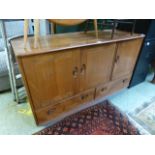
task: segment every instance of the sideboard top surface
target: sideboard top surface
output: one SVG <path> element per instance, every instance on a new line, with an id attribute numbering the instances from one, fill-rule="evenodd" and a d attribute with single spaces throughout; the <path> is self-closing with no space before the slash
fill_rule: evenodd
<path id="1" fill-rule="evenodd" d="M 122 41 L 140 38 L 144 38 L 144 35 L 142 34 L 135 34 L 131 35 L 130 33 L 121 31 L 116 31 L 113 39 L 111 39 L 111 30 L 106 30 L 108 31 L 99 32 L 99 36 L 97 40 L 97 37 L 96 39 L 95 32 L 86 32 L 88 33 L 80 32 L 68 33 L 62 34 L 50 35 L 44 36 L 40 36 L 39 39 L 38 43 L 37 48 L 34 48 L 34 37 L 28 37 L 28 41 L 25 49 L 24 46 L 24 42 L 23 37 L 21 37 L 11 40 L 11 42 L 15 55 L 18 57 L 28 56 L 33 55 L 47 53 L 56 51 L 60 51 L 62 50 L 75 48 L 89 46 L 93 45 L 97 45 L 109 43 Z"/>

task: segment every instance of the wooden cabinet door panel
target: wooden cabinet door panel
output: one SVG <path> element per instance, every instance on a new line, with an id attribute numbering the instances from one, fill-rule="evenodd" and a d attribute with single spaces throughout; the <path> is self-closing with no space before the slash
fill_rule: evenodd
<path id="1" fill-rule="evenodd" d="M 125 41 L 118 43 L 117 52 L 115 60 L 115 64 L 113 70 L 112 79 L 114 80 L 126 75 L 131 74 L 132 70 L 133 71 L 135 63 L 136 63 L 137 57 L 140 50 L 141 44 L 143 39 L 137 39 L 133 40 Z"/>
<path id="2" fill-rule="evenodd" d="M 109 81 L 112 71 L 113 62 L 115 54 L 115 49 L 116 45 L 114 42 L 113 44 L 109 44 L 98 46 L 97 46 L 86 48 L 81 49 L 81 60 L 80 79 L 80 88 L 81 90 L 90 89 L 88 88 L 96 87 L 97 85 L 105 83 Z"/>
<path id="3" fill-rule="evenodd" d="M 40 108 L 53 103 L 62 99 L 65 98 L 69 97 L 77 93 L 79 84 L 78 72 L 76 70 L 74 77 L 72 72 L 76 69 L 75 68 L 79 69 L 79 65 L 80 53 L 78 49 L 74 50 L 72 50 L 65 52 L 61 52 L 42 55 L 40 55 L 28 57 L 23 58 L 22 62 L 23 64 L 24 70 L 32 99 L 35 108 Z"/>

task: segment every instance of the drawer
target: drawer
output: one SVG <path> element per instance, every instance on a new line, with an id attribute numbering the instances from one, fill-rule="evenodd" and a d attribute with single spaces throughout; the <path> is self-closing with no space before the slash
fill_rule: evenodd
<path id="1" fill-rule="evenodd" d="M 95 99 L 97 99 L 111 94 L 118 91 L 119 90 L 123 89 L 124 88 L 128 87 L 130 81 L 131 75 L 127 76 L 126 76 L 118 80 L 113 81 L 106 84 L 100 86 L 96 88 Z"/>
<path id="2" fill-rule="evenodd" d="M 95 99 L 103 97 L 107 95 L 108 95 L 109 89 L 109 84 L 110 83 L 99 86 L 96 88 Z"/>
<path id="3" fill-rule="evenodd" d="M 91 89 L 76 96 L 62 101 L 58 103 L 55 105 L 49 106 L 41 110 L 36 111 L 36 115 L 38 122 L 38 124 L 41 124 L 49 121 L 63 114 L 64 113 L 76 108 L 77 107 L 85 103 L 92 101 L 94 99 L 94 95 L 95 89 Z"/>
<path id="4" fill-rule="evenodd" d="M 128 87 L 131 77 L 131 75 L 127 76 L 125 76 L 125 77 L 118 80 L 112 81 L 109 85 L 109 89 L 108 93 L 111 94 L 120 90 L 124 88 Z"/>

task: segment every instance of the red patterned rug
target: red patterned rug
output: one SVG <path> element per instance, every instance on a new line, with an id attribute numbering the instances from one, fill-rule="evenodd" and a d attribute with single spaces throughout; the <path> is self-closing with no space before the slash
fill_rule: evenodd
<path id="1" fill-rule="evenodd" d="M 104 101 L 104 102 L 93 106 L 86 109 L 77 113 L 72 115 L 65 118 L 59 122 L 36 133 L 34 134 L 37 135 L 138 135 L 139 131 L 131 124 L 126 115 L 121 113 L 118 109 L 107 101 Z"/>

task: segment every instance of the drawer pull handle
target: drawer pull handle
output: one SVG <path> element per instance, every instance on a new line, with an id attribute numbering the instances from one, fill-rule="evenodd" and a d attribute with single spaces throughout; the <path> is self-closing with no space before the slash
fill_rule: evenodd
<path id="1" fill-rule="evenodd" d="M 115 63 L 117 63 L 119 61 L 120 57 L 118 54 L 115 59 Z"/>
<path id="2" fill-rule="evenodd" d="M 83 64 L 80 70 L 80 74 L 83 75 L 84 75 L 86 70 L 86 66 L 87 65 Z"/>
<path id="3" fill-rule="evenodd" d="M 101 90 L 101 92 L 105 92 L 103 91 L 107 90 L 107 87 L 103 87 Z"/>
<path id="4" fill-rule="evenodd" d="M 125 79 L 124 78 L 123 83 L 125 83 L 129 80 L 127 79 Z"/>
<path id="5" fill-rule="evenodd" d="M 72 73 L 74 78 L 77 78 L 78 74 L 78 67 L 75 67 Z"/>
<path id="6" fill-rule="evenodd" d="M 83 95 L 81 96 L 81 100 L 83 100 L 87 98 L 88 97 L 88 93 L 87 95 Z"/>
<path id="7" fill-rule="evenodd" d="M 48 116 L 49 115 L 53 113 L 56 109 L 57 108 L 54 108 L 47 111 Z"/>

